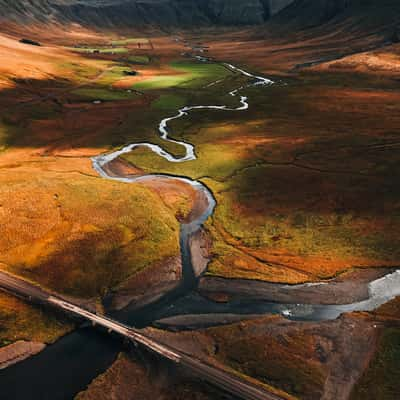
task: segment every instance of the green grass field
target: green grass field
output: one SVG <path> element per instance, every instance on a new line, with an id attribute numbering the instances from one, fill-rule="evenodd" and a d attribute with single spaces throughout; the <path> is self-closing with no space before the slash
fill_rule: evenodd
<path id="1" fill-rule="evenodd" d="M 60 317 L 41 309 L 42 308 L 32 306 L 13 296 L 4 293 L 0 293 L 0 348 L 6 346 L 19 340 L 36 341 L 46 343 L 51 343 L 60 337 L 64 335 L 73 328 L 73 324 L 65 318 Z"/>
<path id="2" fill-rule="evenodd" d="M 112 65 L 112 67 L 105 71 L 100 78 L 89 84 L 89 85 L 72 91 L 73 94 L 92 100 L 113 101 L 132 99 L 135 95 L 134 93 L 123 90 L 113 89 L 111 85 L 126 77 L 125 71 L 130 71 L 131 68 L 119 65 Z"/>
<path id="3" fill-rule="evenodd" d="M 152 107 L 156 109 L 165 110 L 176 110 L 185 106 L 186 102 L 186 98 L 184 96 L 176 94 L 164 94 L 166 95 L 162 95 L 156 100 L 152 103 Z"/>
<path id="4" fill-rule="evenodd" d="M 150 63 L 150 59 L 148 56 L 142 55 L 133 55 L 128 57 L 128 61 L 135 64 L 148 64 Z"/>
<path id="5" fill-rule="evenodd" d="M 111 101 L 128 100 L 134 98 L 136 94 L 121 90 L 113 90 L 105 88 L 91 87 L 86 87 L 84 88 L 80 88 L 73 91 L 72 93 L 88 100 L 92 100 L 94 101 L 98 100 L 103 101 Z"/>
<path id="6" fill-rule="evenodd" d="M 228 77 L 233 74 L 229 70 L 218 64 L 182 61 L 170 63 L 170 66 L 178 73 L 171 75 L 157 76 L 147 80 L 138 83 L 133 86 L 137 89 L 144 90 L 153 90 L 173 88 L 179 87 L 180 88 L 193 89 L 200 88 L 205 85 L 214 81 Z"/>
<path id="7" fill-rule="evenodd" d="M 128 53 L 129 50 L 127 48 L 123 47 L 97 48 L 76 47 L 68 47 L 68 51 L 69 50 L 80 53 L 95 54 L 95 53 L 102 54 L 119 54 Z"/>
<path id="8" fill-rule="evenodd" d="M 128 38 L 124 39 L 121 39 L 112 41 L 111 44 L 114 46 L 122 46 L 131 45 L 144 44 L 148 44 L 149 42 L 150 41 L 146 38 Z"/>

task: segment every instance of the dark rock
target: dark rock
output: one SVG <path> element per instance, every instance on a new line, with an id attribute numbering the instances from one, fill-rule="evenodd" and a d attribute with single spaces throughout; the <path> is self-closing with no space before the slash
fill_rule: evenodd
<path id="1" fill-rule="evenodd" d="M 396 30 L 392 33 L 392 34 L 390 38 L 390 42 L 395 43 L 400 43 L 400 28 Z"/>
<path id="2" fill-rule="evenodd" d="M 137 71 L 130 70 L 127 70 L 123 71 L 123 74 L 129 76 L 136 76 L 138 74 Z"/>
<path id="3" fill-rule="evenodd" d="M 36 46 L 41 46 L 41 44 L 40 43 L 30 39 L 28 39 L 24 38 L 19 41 L 19 42 L 25 44 Z"/>

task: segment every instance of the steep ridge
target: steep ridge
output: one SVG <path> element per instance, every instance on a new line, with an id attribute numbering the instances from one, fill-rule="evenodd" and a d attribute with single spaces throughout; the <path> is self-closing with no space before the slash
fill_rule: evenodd
<path id="1" fill-rule="evenodd" d="M 106 26 L 123 26 L 128 27 L 149 25 L 168 26 L 181 26 L 185 27 L 215 24 L 220 25 L 244 25 L 261 24 L 268 18 L 293 1 L 294 0 L 0 0 L 0 19 L 18 22 L 49 22 L 53 21 L 66 22 L 77 22 L 85 25 Z"/>
<path id="2" fill-rule="evenodd" d="M 385 32 L 397 29 L 400 22 L 400 2 L 396 0 L 295 0 L 291 5 L 283 10 L 272 19 L 271 23 L 276 26 L 282 24 L 296 30 L 303 30 L 322 26 L 345 25 L 347 31 L 352 30 L 354 33 L 367 31 L 371 33 Z"/>
<path id="3" fill-rule="evenodd" d="M 378 29 L 392 29 L 400 23 L 400 2 L 396 0 L 0 0 L 0 21 L 5 20 L 23 23 L 30 22 L 77 22 L 85 25 L 98 26 L 137 27 L 149 25 L 156 25 L 166 28 L 179 26 L 184 27 L 215 25 L 250 25 L 263 24 L 272 17 L 272 25 L 280 25 L 294 29 L 308 29 L 323 25 L 338 24 L 351 19 L 355 30 L 359 28 Z"/>

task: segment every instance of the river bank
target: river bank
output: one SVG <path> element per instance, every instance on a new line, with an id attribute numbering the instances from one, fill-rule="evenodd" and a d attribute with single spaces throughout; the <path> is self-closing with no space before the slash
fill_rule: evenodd
<path id="1" fill-rule="evenodd" d="M 4 347 L 0 348 L 0 370 L 4 369 L 13 365 L 41 352 L 47 346 L 43 343 L 22 341 L 18 341 L 14 343 Z"/>

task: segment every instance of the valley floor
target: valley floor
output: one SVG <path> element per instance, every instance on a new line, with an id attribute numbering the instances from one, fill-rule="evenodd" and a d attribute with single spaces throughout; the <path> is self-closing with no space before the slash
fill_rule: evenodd
<path id="1" fill-rule="evenodd" d="M 399 267 L 400 199 L 398 180 L 400 173 L 400 45 L 394 45 L 358 52 L 374 45 L 373 41 L 354 43 L 355 54 L 342 54 L 342 41 L 300 37 L 284 38 L 263 37 L 252 31 L 202 32 L 181 37 L 131 33 L 117 34 L 72 30 L 63 36 L 56 30 L 39 34 L 33 29 L 31 34 L 45 45 L 37 47 L 19 43 L 17 35 L 0 34 L 0 139 L 0 268 L 103 313 L 148 304 L 179 287 L 185 273 L 181 257 L 180 226 L 196 219 L 204 207 L 204 198 L 183 181 L 160 178 L 132 184 L 103 180 L 92 167 L 92 157 L 120 148 L 129 143 L 152 142 L 177 157 L 185 155 L 182 145 L 164 142 L 158 135 L 158 122 L 186 105 L 223 104 L 235 109 L 239 100 L 227 93 L 240 86 L 250 105 L 249 111 L 196 111 L 169 124 L 174 139 L 195 145 L 197 160 L 173 164 L 144 148 L 138 148 L 107 165 L 109 175 L 130 177 L 148 174 L 166 174 L 201 181 L 214 195 L 218 205 L 192 246 L 198 275 L 202 275 L 197 295 L 217 304 L 229 303 L 232 292 L 210 286 L 225 279 L 239 284 L 254 281 L 272 285 L 260 298 L 265 301 L 286 295 L 284 285 L 306 284 L 304 301 L 334 304 L 359 301 L 368 297 L 368 283 Z M 395 399 L 398 392 L 400 312 L 398 299 L 372 312 L 346 314 L 333 321 L 308 323 L 288 320 L 280 316 L 253 315 L 246 318 L 175 333 L 148 328 L 155 337 L 272 387 L 285 398 L 318 399 Z M 221 399 L 227 396 L 179 372 L 169 373 L 152 359 L 147 373 L 138 355 L 125 352 L 76 399 L 102 398 L 99 393 L 112 393 L 115 399 L 130 398 L 130 392 L 144 399 L 154 397 L 154 381 L 160 399 Z M 4 294 L 0 300 L 0 351 L 12 353 L 7 345 L 20 341 L 50 344 L 74 328 L 70 322 Z M 272 79 L 275 84 L 265 88 L 250 86 L 247 78 L 222 64 L 226 61 Z M 315 290 L 314 283 L 338 285 L 329 292 Z M 189 54 L 199 53 L 217 62 L 196 61 Z M 241 292 L 243 302 L 253 294 Z"/>

